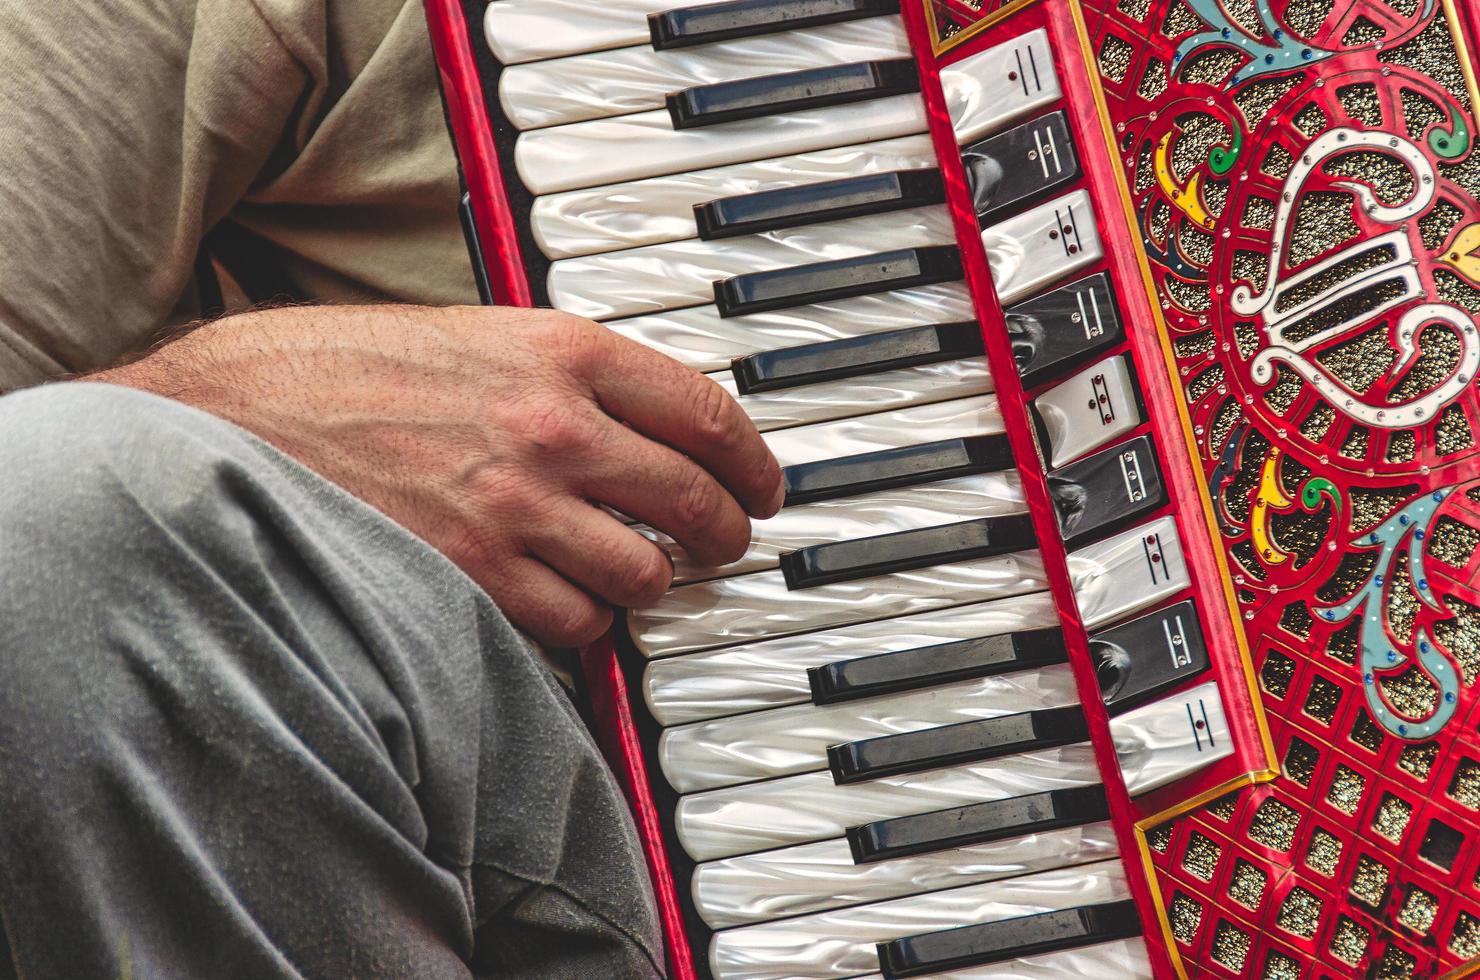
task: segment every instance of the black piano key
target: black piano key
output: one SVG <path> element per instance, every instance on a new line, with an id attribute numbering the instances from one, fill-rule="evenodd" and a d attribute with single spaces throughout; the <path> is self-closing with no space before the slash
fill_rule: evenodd
<path id="1" fill-rule="evenodd" d="M 678 130 L 875 99 L 918 91 L 918 72 L 913 59 L 893 59 L 821 67 L 693 87 L 666 96 L 666 103 L 674 129 Z"/>
<path id="2" fill-rule="evenodd" d="M 675 9 L 647 15 L 653 48 L 663 50 L 818 26 L 837 22 L 898 13 L 898 0 L 737 0 L 730 2 Z"/>
<path id="3" fill-rule="evenodd" d="M 976 473 L 1001 471 L 1013 466 L 1011 452 L 1005 435 L 988 435 L 926 443 L 788 466 L 783 469 L 783 481 L 786 488 L 785 505 L 790 505 L 862 494 L 887 489 L 933 482 Z"/>
<path id="4" fill-rule="evenodd" d="M 809 668 L 808 675 L 813 704 L 822 705 L 937 685 L 960 680 L 993 675 L 1065 662 L 1067 656 L 1061 631 L 1055 627 L 974 638 L 854 658 Z"/>
<path id="5" fill-rule="evenodd" d="M 756 233 L 939 203 L 944 201 L 944 188 L 937 169 L 918 169 L 878 173 L 728 197 L 693 205 L 699 238 L 706 240 Z"/>
<path id="6" fill-rule="evenodd" d="M 1009 515 L 979 519 L 812 546 L 780 555 L 780 566 L 789 589 L 795 590 L 949 563 L 999 555 L 1033 547 L 1037 541 L 1028 515 Z"/>
<path id="7" fill-rule="evenodd" d="M 908 978 L 1134 937 L 1143 933 L 1140 915 L 1132 899 L 993 921 L 879 943 L 880 971 L 886 979 Z"/>
<path id="8" fill-rule="evenodd" d="M 748 394 L 858 376 L 917 365 L 958 359 L 983 354 L 983 344 L 979 326 L 974 320 L 910 328 L 756 353 L 735 359 L 732 370 L 740 394 Z"/>
<path id="9" fill-rule="evenodd" d="M 1101 272 L 1005 309 L 1005 322 L 1023 385 L 1030 388 L 1120 342 L 1124 335 L 1108 273 Z"/>
<path id="10" fill-rule="evenodd" d="M 1114 715 L 1151 700 L 1167 690 L 1206 671 L 1209 666 L 1209 655 L 1194 602 L 1185 601 L 1098 633 L 1089 638 L 1089 649 L 1095 666 L 1103 700 Z"/>
<path id="11" fill-rule="evenodd" d="M 959 252 L 953 244 L 902 249 L 730 277 L 714 284 L 715 303 L 721 316 L 728 317 L 961 279 L 963 274 Z"/>
<path id="12" fill-rule="evenodd" d="M 1166 494 L 1153 444 L 1149 436 L 1138 436 L 1048 473 L 1049 487 L 1065 543 L 1070 550 L 1106 536 L 1134 522 L 1166 502 Z"/>
<path id="13" fill-rule="evenodd" d="M 1052 190 L 1078 178 L 1080 170 L 1065 115 L 1062 111 L 1056 111 L 963 148 L 962 156 L 977 215 L 984 226 Z"/>
<path id="14" fill-rule="evenodd" d="M 1087 740 L 1089 732 L 1081 709 L 1078 705 L 1044 709 L 862 740 L 828 747 L 828 760 L 836 784 L 844 784 L 994 758 Z"/>
<path id="15" fill-rule="evenodd" d="M 846 831 L 855 864 L 991 842 L 1108 819 L 1109 811 L 1105 791 L 1101 784 L 1044 792 L 878 821 Z"/>

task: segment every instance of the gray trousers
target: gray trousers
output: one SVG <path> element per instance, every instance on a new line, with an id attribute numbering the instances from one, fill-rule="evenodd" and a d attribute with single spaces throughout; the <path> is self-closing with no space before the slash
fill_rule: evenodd
<path id="1" fill-rule="evenodd" d="M 630 819 L 608 772 L 562 690 L 481 590 L 433 549 L 372 509 L 236 427 L 176 403 L 120 388 L 74 382 L 0 397 L 0 978 L 653 977 L 662 971 L 653 907 Z"/>

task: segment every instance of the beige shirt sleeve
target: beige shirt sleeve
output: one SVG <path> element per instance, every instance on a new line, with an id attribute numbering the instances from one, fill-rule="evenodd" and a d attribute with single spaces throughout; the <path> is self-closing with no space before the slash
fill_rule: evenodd
<path id="1" fill-rule="evenodd" d="M 220 221 L 234 221 L 264 242 L 299 294 L 328 302 L 391 300 L 432 303 L 477 301 L 456 215 L 457 176 L 442 114 L 420 0 L 114 0 L 97 4 L 0 3 L 0 392 L 60 373 L 104 366 L 158 337 L 188 290 L 199 241 Z"/>

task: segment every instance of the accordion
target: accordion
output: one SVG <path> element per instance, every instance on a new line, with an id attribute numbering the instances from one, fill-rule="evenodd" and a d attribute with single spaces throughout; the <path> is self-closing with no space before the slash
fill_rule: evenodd
<path id="1" fill-rule="evenodd" d="M 1480 10 L 1462 0 L 425 0 L 445 103 L 464 181 L 463 222 L 486 303 L 561 307 L 709 374 L 744 406 L 784 467 L 788 501 L 733 566 L 704 568 L 656 531 L 636 525 L 673 554 L 674 587 L 581 655 L 592 719 L 642 835 L 674 978 L 1425 977 L 1462 973 L 1480 954 L 1480 597 L 1479 593 L 1480 175 L 1473 54 Z"/>

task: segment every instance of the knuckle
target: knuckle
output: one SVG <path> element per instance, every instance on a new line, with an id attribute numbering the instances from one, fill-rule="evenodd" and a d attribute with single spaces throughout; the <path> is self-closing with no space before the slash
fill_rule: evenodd
<path id="1" fill-rule="evenodd" d="M 692 424 L 696 438 L 706 444 L 722 446 L 732 444 L 736 436 L 735 419 L 735 404 L 726 391 L 718 385 L 705 379 L 698 389 L 692 414 Z"/>
<path id="2" fill-rule="evenodd" d="M 576 646 L 592 643 L 604 634 L 613 621 L 613 613 L 609 607 L 588 602 L 561 604 L 549 610 L 548 632 L 551 639 L 563 645 Z"/>
<path id="3" fill-rule="evenodd" d="M 558 313 L 553 316 L 551 325 L 553 342 L 567 367 L 573 374 L 584 375 L 590 372 L 605 335 L 605 329 L 595 322 L 570 314 Z"/>
<path id="4" fill-rule="evenodd" d="M 696 467 L 686 477 L 675 498 L 675 515 L 681 526 L 687 528 L 704 527 L 712 523 L 722 507 L 721 492 L 717 485 L 706 473 Z"/>
<path id="5" fill-rule="evenodd" d="M 596 428 L 592 420 L 580 411 L 576 402 L 549 399 L 528 410 L 524 423 L 525 436 L 534 449 L 553 454 L 579 453 L 588 450 L 595 438 Z"/>
<path id="6" fill-rule="evenodd" d="M 627 577 L 630 603 L 642 604 L 654 601 L 665 593 L 671 584 L 673 575 L 673 567 L 665 553 L 656 546 L 643 547 L 640 555 L 632 566 Z"/>

